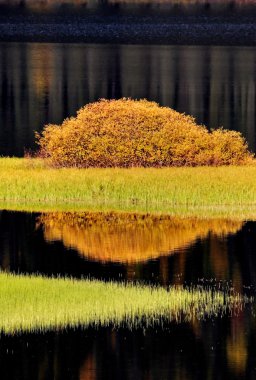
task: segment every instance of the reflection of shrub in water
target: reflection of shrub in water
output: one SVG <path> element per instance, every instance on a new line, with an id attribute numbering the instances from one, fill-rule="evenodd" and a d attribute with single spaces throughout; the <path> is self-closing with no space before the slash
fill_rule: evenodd
<path id="1" fill-rule="evenodd" d="M 216 220 L 184 219 L 174 218 L 170 216 L 160 216 L 133 214 L 102 213 L 49 213 L 40 215 L 40 223 L 43 225 L 45 237 L 48 241 L 60 240 L 67 247 L 76 249 L 80 254 L 93 260 L 107 262 L 105 261 L 135 262 L 144 261 L 165 255 L 168 255 L 193 243 L 196 239 L 205 237 L 210 233 L 220 236 L 226 235 L 230 233 L 236 233 L 242 226 L 241 222 L 220 219 Z"/>

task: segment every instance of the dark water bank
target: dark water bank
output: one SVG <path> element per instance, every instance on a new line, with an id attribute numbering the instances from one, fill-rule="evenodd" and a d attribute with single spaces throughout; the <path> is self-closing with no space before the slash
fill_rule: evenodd
<path id="1" fill-rule="evenodd" d="M 157 17 L 142 17 L 140 18 L 132 16 L 121 18 L 117 18 L 102 16 L 93 17 L 75 18 L 69 17 L 57 18 L 57 20 L 42 22 L 40 18 L 33 18 L 32 23 L 30 18 L 14 19 L 0 22 L 0 29 L 1 41 L 46 42 L 69 42 L 102 43 L 145 44 L 196 45 L 213 45 L 246 46 L 255 46 L 256 42 L 256 31 L 255 18 L 234 18 L 230 20 L 205 17 L 175 17 L 171 18 Z"/>
<path id="2" fill-rule="evenodd" d="M 49 276 L 95 277 L 104 280 L 141 282 L 163 286 L 170 284 L 201 284 L 208 288 L 232 286 L 239 292 L 254 295 L 256 286 L 256 222 L 239 222 L 230 220 L 192 221 L 184 219 L 167 224 L 157 220 L 151 223 L 126 223 L 125 218 L 117 225 L 111 225 L 108 218 L 95 214 L 89 227 L 80 214 L 58 214 L 36 214 L 0 211 L 0 266 L 2 270 L 18 273 L 39 273 Z M 256 340 L 255 315 L 249 306 L 234 315 L 224 315 L 201 321 L 196 320 L 190 323 L 174 323 L 136 330 L 104 328 L 80 330 L 53 331 L 43 334 L 39 332 L 10 336 L 0 335 L 0 379 L 26 380 L 31 379 L 78 379 L 82 380 L 121 379 L 151 380 L 184 379 L 254 379 L 256 369 L 255 348 Z"/>
<path id="3" fill-rule="evenodd" d="M 240 130 L 249 143 L 249 148 L 255 152 L 256 142 L 255 125 L 256 121 L 256 47 L 233 47 L 193 46 L 124 45 L 16 43 L 1 43 L 0 48 L 0 155 L 10 155 L 23 156 L 25 149 L 35 148 L 35 140 L 34 131 L 41 131 L 46 123 L 61 123 L 64 118 L 75 115 L 79 108 L 100 98 L 119 98 L 124 97 L 145 98 L 194 116 L 198 123 L 202 123 L 211 128 L 222 126 L 226 129 Z"/>
<path id="4" fill-rule="evenodd" d="M 125 281 L 137 281 L 165 286 L 175 284 L 180 284 L 212 286 L 233 286 L 236 291 L 249 294 L 256 289 L 256 259 L 254 253 L 256 249 L 256 222 L 239 222 L 227 220 L 197 221 L 188 219 L 163 223 L 157 220 L 153 224 L 140 222 L 131 224 L 125 222 L 120 226 L 106 222 L 98 224 L 96 213 L 93 226 L 82 225 L 80 214 L 75 213 L 71 223 L 67 221 L 65 214 L 58 214 L 58 221 L 55 214 L 34 214 L 2 211 L 0 215 L 0 266 L 2 270 L 17 273 L 38 273 L 50 276 L 58 276 L 87 277 L 106 280 Z"/>
<path id="5" fill-rule="evenodd" d="M 153 44 L 218 45 L 235 45 L 254 46 L 256 42 L 256 28 L 255 24 L 256 14 L 256 5 L 252 2 L 246 3 L 238 1 L 202 1 L 190 3 L 182 1 L 173 2 L 159 1 L 150 2 L 146 1 L 114 1 L 65 2 L 51 0 L 50 2 L 16 1 L 0 1 L 0 41 L 52 42 L 75 42 L 98 43 Z"/>

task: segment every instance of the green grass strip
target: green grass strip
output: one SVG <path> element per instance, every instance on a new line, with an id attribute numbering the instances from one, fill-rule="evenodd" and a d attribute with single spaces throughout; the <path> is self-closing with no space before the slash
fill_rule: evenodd
<path id="1" fill-rule="evenodd" d="M 46 167 L 42 160 L 35 159 L 0 158 L 0 208 L 17 210 L 50 211 L 58 210 L 67 211 L 89 210 L 94 211 L 119 211 L 165 213 L 182 216 L 199 216 L 212 217 L 227 216 L 243 219 L 256 219 L 256 166 L 226 167 L 165 168 L 159 169 L 148 168 L 116 169 L 53 169 Z"/>
<path id="2" fill-rule="evenodd" d="M 106 283 L 94 280 L 51 279 L 38 276 L 20 276 L 0 273 L 0 331 L 9 334 L 27 331 L 39 331 L 81 326 L 125 326 L 131 328 L 141 325 L 142 321 L 147 326 L 152 326 L 164 320 L 173 321 L 189 321 L 195 318 L 201 319 L 206 317 L 218 315 L 230 311 L 241 309 L 247 300 L 238 295 L 229 295 L 219 291 L 202 290 L 198 288 L 187 290 L 181 287 L 173 287 L 168 291 L 160 287 L 156 288 L 139 285 L 128 285 L 117 283 Z"/>

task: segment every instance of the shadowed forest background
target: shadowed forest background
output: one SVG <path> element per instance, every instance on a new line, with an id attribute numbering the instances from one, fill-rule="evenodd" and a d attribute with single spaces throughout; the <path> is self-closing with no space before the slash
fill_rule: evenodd
<path id="1" fill-rule="evenodd" d="M 35 147 L 34 130 L 41 131 L 46 123 L 61 123 L 64 118 L 75 115 L 77 110 L 84 105 L 102 98 L 117 98 L 126 97 L 151 99 L 163 105 L 194 116 L 198 123 L 202 123 L 211 128 L 222 127 L 239 131 L 246 137 L 250 149 L 255 151 L 256 141 L 255 127 L 256 111 L 256 89 L 255 85 L 256 69 L 256 50 L 252 47 L 194 47 L 112 45 L 103 45 L 20 43 L 1 43 L 0 48 L 0 149 L 2 154 L 23 156 L 24 151 Z"/>

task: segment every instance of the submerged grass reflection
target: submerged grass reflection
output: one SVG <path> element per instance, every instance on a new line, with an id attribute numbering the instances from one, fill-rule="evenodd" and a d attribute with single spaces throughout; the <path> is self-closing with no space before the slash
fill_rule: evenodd
<path id="1" fill-rule="evenodd" d="M 39 218 L 39 222 L 43 227 L 46 240 L 51 241 L 62 241 L 66 247 L 75 249 L 84 257 L 94 260 L 104 262 L 120 262 L 124 263 L 141 262 L 162 256 L 171 254 L 190 245 L 198 238 L 203 239 L 210 233 L 217 236 L 224 236 L 228 234 L 235 233 L 240 230 L 243 224 L 242 222 L 225 219 L 217 219 L 203 220 L 195 218 L 177 218 L 166 215 L 157 216 L 148 214 L 116 213 L 102 213 L 85 212 L 81 213 L 50 213 L 42 214 Z"/>
<path id="2" fill-rule="evenodd" d="M 112 325 L 116 327 L 123 326 L 131 328 L 138 327 L 142 324 L 149 327 L 167 321 L 190 321 L 194 319 L 202 319 L 215 316 L 229 312 L 241 310 L 246 302 L 251 301 L 238 294 L 230 294 L 215 290 L 204 290 L 199 288 L 187 289 L 180 287 L 171 287 L 168 291 L 162 288 L 131 284 L 109 283 L 93 280 L 53 279 L 34 276 L 20 276 L 0 273 L 0 331 L 9 334 L 25 331 L 31 331 L 83 326 L 105 326 Z"/>

